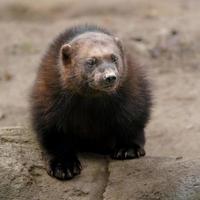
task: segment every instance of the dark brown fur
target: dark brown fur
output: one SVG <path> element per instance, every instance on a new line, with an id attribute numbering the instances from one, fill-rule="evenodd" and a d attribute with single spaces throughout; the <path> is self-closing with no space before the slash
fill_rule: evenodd
<path id="1" fill-rule="evenodd" d="M 70 179 L 75 175 L 80 173 L 81 166 L 75 154 L 80 151 L 89 151 L 110 154 L 113 159 L 123 159 L 136 158 L 144 155 L 145 153 L 143 148 L 145 143 L 144 129 L 150 115 L 151 99 L 149 85 L 145 77 L 144 72 L 141 71 L 141 67 L 135 64 L 130 54 L 122 49 L 121 44 L 115 41 L 123 60 L 123 67 L 124 67 L 122 79 L 114 92 L 110 93 L 92 93 L 87 87 L 79 89 L 74 83 L 73 79 L 77 79 L 75 83 L 83 82 L 81 75 L 73 76 L 73 68 L 67 67 L 63 72 L 60 68 L 60 59 L 59 55 L 62 45 L 69 42 L 74 38 L 86 32 L 98 32 L 106 34 L 110 37 L 114 37 L 110 33 L 103 29 L 93 26 L 78 26 L 67 30 L 56 38 L 47 51 L 41 62 L 37 77 L 33 88 L 31 105 L 32 111 L 33 125 L 48 162 L 48 173 L 53 176 L 59 179 Z"/>

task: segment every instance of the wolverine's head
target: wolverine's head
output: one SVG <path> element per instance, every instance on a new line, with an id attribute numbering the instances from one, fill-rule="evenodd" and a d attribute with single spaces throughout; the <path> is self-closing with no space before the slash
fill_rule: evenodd
<path id="1" fill-rule="evenodd" d="M 87 89 L 91 90 L 95 92 L 105 92 L 109 93 L 111 92 L 115 92 L 119 86 L 123 78 L 125 69 L 124 65 L 123 52 L 121 44 L 118 38 L 103 33 L 95 32 L 88 32 L 80 35 L 76 37 L 71 41 L 61 47 L 60 54 L 64 71 L 62 76 L 69 86 L 73 86 L 76 90 L 81 91 L 81 89 Z"/>

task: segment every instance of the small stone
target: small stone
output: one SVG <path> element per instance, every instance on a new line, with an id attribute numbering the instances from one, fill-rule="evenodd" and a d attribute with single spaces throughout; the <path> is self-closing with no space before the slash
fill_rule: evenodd
<path id="1" fill-rule="evenodd" d="M 184 158 L 182 156 L 178 156 L 177 158 L 176 156 L 176 160 L 180 160 Z"/>
<path id="2" fill-rule="evenodd" d="M 4 119 L 6 117 L 5 113 L 1 113 L 0 111 L 0 120 Z"/>
<path id="3" fill-rule="evenodd" d="M 148 11 L 148 14 L 147 12 L 145 16 L 147 17 L 145 18 L 151 18 L 149 19 L 154 18 L 159 16 L 158 10 L 156 9 L 152 9 Z"/>
<path id="4" fill-rule="evenodd" d="M 192 124 L 188 124 L 186 127 L 187 130 L 189 130 L 193 128 L 194 126 Z"/>
<path id="5" fill-rule="evenodd" d="M 171 35 L 177 35 L 179 33 L 178 30 L 174 29 L 171 30 Z"/>
<path id="6" fill-rule="evenodd" d="M 143 42 L 143 38 L 139 36 L 137 37 L 132 37 L 131 39 L 137 42 Z"/>
<path id="7" fill-rule="evenodd" d="M 5 72 L 4 77 L 4 78 L 6 81 L 10 81 L 13 77 L 12 74 L 8 73 L 10 72 Z"/>

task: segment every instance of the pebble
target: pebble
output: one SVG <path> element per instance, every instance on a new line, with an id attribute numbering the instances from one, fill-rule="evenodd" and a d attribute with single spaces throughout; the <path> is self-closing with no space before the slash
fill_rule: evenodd
<path id="1" fill-rule="evenodd" d="M 0 111 L 0 120 L 4 119 L 6 117 L 5 113 L 1 113 Z"/>

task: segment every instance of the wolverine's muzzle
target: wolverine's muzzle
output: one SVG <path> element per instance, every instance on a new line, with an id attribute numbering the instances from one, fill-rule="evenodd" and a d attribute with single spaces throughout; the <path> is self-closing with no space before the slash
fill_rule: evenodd
<path id="1" fill-rule="evenodd" d="M 115 90 L 117 87 L 119 80 L 119 76 L 118 71 L 114 69 L 109 69 L 109 68 L 101 72 L 96 72 L 93 84 L 89 86 L 92 86 L 92 88 L 101 91 L 110 92 Z"/>
<path id="2" fill-rule="evenodd" d="M 109 74 L 104 76 L 103 79 L 103 80 L 106 85 L 110 85 L 114 84 L 117 79 L 117 76 L 113 73 L 114 74 Z"/>

